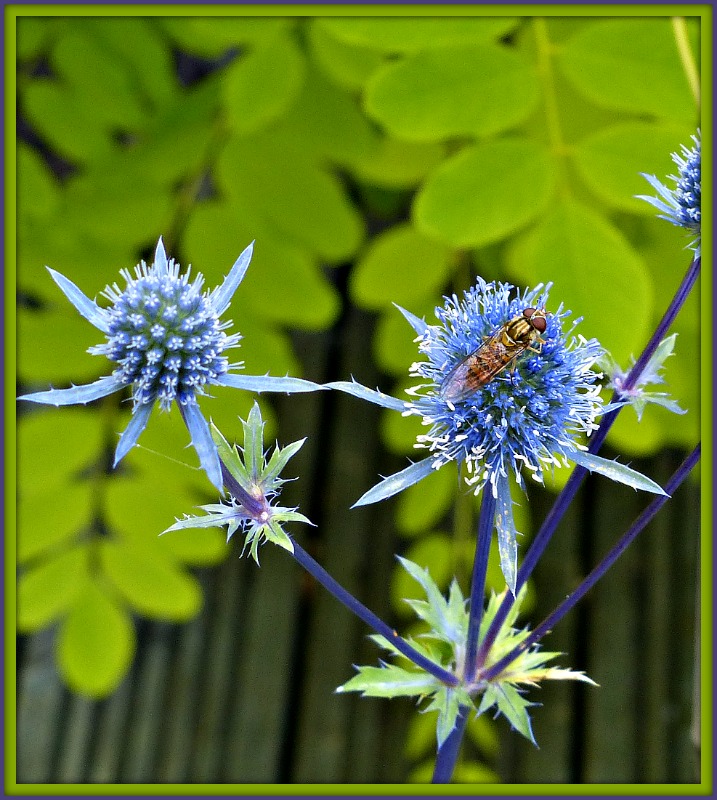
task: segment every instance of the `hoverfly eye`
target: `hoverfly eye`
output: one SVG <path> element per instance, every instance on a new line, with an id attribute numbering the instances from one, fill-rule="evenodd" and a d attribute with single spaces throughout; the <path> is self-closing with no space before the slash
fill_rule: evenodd
<path id="1" fill-rule="evenodd" d="M 536 316 L 530 320 L 530 323 L 535 330 L 539 333 L 544 333 L 547 327 L 547 322 L 545 316 Z"/>
<path id="2" fill-rule="evenodd" d="M 528 319 L 529 319 L 536 313 L 537 309 L 532 307 L 528 307 L 523 310 L 523 316 Z"/>

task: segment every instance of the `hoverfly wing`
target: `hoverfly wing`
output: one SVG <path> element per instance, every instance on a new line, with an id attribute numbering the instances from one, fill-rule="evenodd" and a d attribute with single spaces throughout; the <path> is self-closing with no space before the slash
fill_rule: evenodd
<path id="1" fill-rule="evenodd" d="M 477 355 L 477 350 L 464 358 L 454 366 L 444 379 L 440 388 L 440 394 L 443 399 L 452 403 L 459 402 L 466 399 L 476 392 L 482 383 L 476 379 L 475 368 L 478 360 Z"/>

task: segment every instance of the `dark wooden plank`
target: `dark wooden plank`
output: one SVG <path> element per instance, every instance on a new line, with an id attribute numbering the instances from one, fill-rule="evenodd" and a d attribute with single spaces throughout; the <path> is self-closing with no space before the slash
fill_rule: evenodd
<path id="1" fill-rule="evenodd" d="M 672 602 L 669 589 L 672 579 L 672 562 L 670 540 L 672 533 L 672 509 L 668 505 L 640 536 L 633 546 L 639 554 L 638 595 L 641 606 L 640 638 L 634 644 L 642 650 L 642 676 L 638 684 L 638 705 L 642 715 L 642 734 L 636 742 L 636 759 L 640 781 L 669 782 L 667 766 L 672 745 L 670 738 L 668 701 L 670 676 L 666 667 L 669 662 L 671 616 L 670 607 Z M 663 485 L 669 477 L 669 456 L 653 460 L 657 469 L 652 476 Z"/>
<path id="2" fill-rule="evenodd" d="M 508 782 L 570 783 L 573 779 L 573 752 L 576 721 L 574 710 L 576 687 L 572 682 L 555 682 L 545 681 L 539 689 L 529 690 L 529 699 L 541 706 L 533 709 L 532 718 L 537 748 L 512 731 L 504 719 L 496 723 L 500 730 L 502 744 L 501 773 Z M 577 586 L 581 578 L 580 539 L 582 528 L 582 494 L 578 493 L 538 563 L 530 583 L 535 601 L 535 608 L 517 622 L 529 622 L 530 627 L 535 627 Z M 567 615 L 541 643 L 541 650 L 564 653 L 551 663 L 557 666 L 580 670 L 586 667 L 580 663 L 581 654 L 577 636 L 577 614 L 573 611 Z M 537 532 L 558 495 L 532 488 L 529 503 L 533 535 Z M 522 556 L 527 548 L 520 548 Z"/>
<path id="3" fill-rule="evenodd" d="M 289 555 L 268 546 L 261 555 L 261 567 L 249 564 L 257 572 L 246 611 L 246 625 L 241 638 L 242 658 L 236 676 L 235 697 L 231 705 L 220 781 L 232 783 L 281 783 L 282 751 L 286 726 L 291 713 L 293 698 L 291 694 L 294 638 L 297 613 L 298 568 Z"/>
<path id="4" fill-rule="evenodd" d="M 94 747 L 89 766 L 88 783 L 120 783 L 122 751 L 126 741 L 133 685 L 131 673 L 123 681 L 114 693 L 98 704 L 98 716 L 94 733 L 95 739 Z"/>
<path id="5" fill-rule="evenodd" d="M 62 747 L 59 754 L 59 762 L 56 769 L 56 783 L 84 783 L 89 760 L 88 756 L 94 740 L 94 735 L 96 702 L 74 694 L 70 699 L 63 723 L 65 732 L 62 738 Z"/>
<path id="6" fill-rule="evenodd" d="M 351 664 L 356 662 L 357 648 L 365 631 L 365 627 L 325 591 L 318 589 L 307 636 L 308 648 L 305 668 L 306 680 L 301 699 L 301 710 L 295 752 L 295 783 L 345 783 L 347 766 L 352 755 L 350 751 L 352 720 L 357 712 L 357 697 L 336 695 L 334 689 L 354 674 Z M 321 548 L 318 559 L 337 580 L 350 591 L 362 597 L 361 575 L 372 548 L 372 538 L 379 534 L 371 526 L 372 512 L 371 508 L 349 509 L 360 493 L 377 481 L 378 409 L 337 392 L 331 398 L 331 431 L 322 456 L 327 464 L 320 519 Z M 370 385 L 375 381 L 367 345 L 372 334 L 366 315 L 350 311 L 342 333 L 341 348 L 344 379 L 353 372 Z"/>
<path id="7" fill-rule="evenodd" d="M 669 679 L 665 705 L 669 745 L 666 755 L 666 781 L 671 782 L 694 782 L 700 780 L 699 751 L 695 728 L 699 714 L 699 707 L 695 705 L 695 692 L 699 682 L 698 637 L 699 630 L 700 578 L 699 560 L 700 546 L 700 503 L 699 486 L 691 480 L 682 485 L 670 502 L 670 548 L 672 571 L 668 592 L 670 598 L 668 658 L 664 667 Z M 671 473 L 683 459 L 683 454 L 672 454 Z"/>
<path id="8" fill-rule="evenodd" d="M 227 699 L 231 694 L 236 674 L 236 663 L 242 638 L 248 585 L 251 578 L 244 560 L 239 558 L 242 542 L 233 540 L 233 551 L 221 567 L 208 602 L 208 613 L 211 619 L 211 625 L 206 643 L 201 675 L 199 679 L 201 688 L 201 702 L 194 726 L 195 736 L 189 767 L 188 783 L 209 783 L 217 781 L 222 769 L 223 745 L 227 722 Z"/>
<path id="9" fill-rule="evenodd" d="M 17 779 L 19 783 L 39 783 L 52 782 L 56 779 L 53 773 L 55 750 L 62 728 L 62 714 L 65 689 L 59 678 L 54 662 L 54 644 L 55 628 L 50 628 L 28 638 L 25 650 L 25 657 L 20 669 L 17 714 Z"/>
<path id="10" fill-rule="evenodd" d="M 581 690 L 585 699 L 586 719 L 582 781 L 592 783 L 635 783 L 637 776 L 635 749 L 639 728 L 637 701 L 639 694 L 639 657 L 636 651 L 636 637 L 639 630 L 639 597 L 637 592 L 638 552 L 631 546 L 583 601 L 587 608 L 588 657 L 587 672 L 602 688 L 586 687 Z M 594 506 L 587 511 L 591 516 L 585 522 L 591 548 L 590 569 L 598 562 L 626 529 L 648 500 L 631 490 L 610 484 L 602 478 L 589 476 L 587 481 L 594 495 Z"/>
<path id="11" fill-rule="evenodd" d="M 166 709 L 164 700 L 170 667 L 170 633 L 168 626 L 149 623 L 145 642 L 138 654 L 133 695 L 128 728 L 133 734 L 126 739 L 120 782 L 137 783 L 147 783 L 156 779 L 156 765 L 158 746 L 163 730 Z"/>
<path id="12" fill-rule="evenodd" d="M 172 653 L 173 663 L 166 694 L 166 703 L 161 740 L 162 745 L 156 771 L 156 780 L 165 782 L 184 783 L 189 781 L 189 772 L 196 734 L 198 710 L 203 701 L 203 692 L 211 667 L 206 658 L 206 645 L 213 620 L 210 616 L 206 600 L 198 616 L 175 631 L 176 643 Z M 211 592 L 220 570 L 214 569 L 201 576 L 204 594 Z"/>

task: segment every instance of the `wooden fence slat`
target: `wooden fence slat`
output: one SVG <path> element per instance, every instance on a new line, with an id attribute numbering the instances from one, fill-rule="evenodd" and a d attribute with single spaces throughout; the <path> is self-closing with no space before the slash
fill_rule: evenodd
<path id="1" fill-rule="evenodd" d="M 501 729 L 501 741 L 509 747 L 501 760 L 501 769 L 507 780 L 520 782 L 528 774 L 532 781 L 543 783 L 569 783 L 573 778 L 573 747 L 576 722 L 574 708 L 576 685 L 571 682 L 558 681 L 554 682 L 546 681 L 529 698 L 540 705 L 533 710 L 533 731 L 538 747 L 515 735 L 502 719 L 498 724 Z M 531 628 L 540 623 L 578 584 L 582 576 L 579 550 L 582 525 L 579 492 L 575 503 L 568 510 L 537 566 L 530 583 L 534 592 L 536 607 L 527 615 L 520 618 L 517 623 L 529 622 Z M 557 666 L 580 670 L 586 666 L 577 662 L 580 656 L 577 628 L 577 614 L 573 611 L 567 615 L 541 643 L 541 650 L 564 653 L 551 663 Z M 535 535 L 557 496 L 543 490 L 532 490 L 529 503 L 532 530 Z M 522 558 L 528 547 L 521 547 Z"/>
<path id="2" fill-rule="evenodd" d="M 290 692 L 292 684 L 291 668 L 296 624 L 298 571 L 290 556 L 268 546 L 262 553 L 260 569 L 251 561 L 250 567 L 258 571 L 246 612 L 247 621 L 241 644 L 243 656 L 236 675 L 236 694 L 229 717 L 221 780 L 233 783 L 276 783 L 281 781 L 280 773 L 283 742 L 287 723 L 290 718 L 294 700 Z"/>
<path id="3" fill-rule="evenodd" d="M 584 756 L 584 781 L 591 783 L 631 783 L 637 781 L 636 741 L 639 736 L 639 659 L 636 651 L 640 622 L 638 614 L 639 600 L 637 576 L 639 567 L 638 552 L 630 546 L 615 565 L 584 600 L 589 604 L 589 661 L 586 672 L 599 684 L 609 686 L 608 690 L 586 688 L 585 693 L 588 725 Z M 590 477 L 595 494 L 593 535 L 594 539 L 590 568 L 597 563 L 622 534 L 649 500 L 625 488 L 611 486 L 601 479 Z"/>
<path id="4" fill-rule="evenodd" d="M 19 692 L 17 714 L 17 779 L 19 783 L 37 783 L 54 782 L 57 776 L 53 775 L 55 747 L 62 723 L 61 716 L 63 701 L 66 691 L 58 675 L 53 656 L 54 628 L 49 628 L 28 638 L 25 658 L 19 677 Z"/>
<path id="5" fill-rule="evenodd" d="M 352 668 L 358 644 L 365 630 L 364 626 L 323 589 L 317 587 L 316 600 L 308 633 L 308 647 L 295 758 L 295 780 L 300 783 L 345 783 L 346 765 L 351 756 L 349 751 L 351 721 L 357 712 L 356 697 L 335 694 L 334 689 L 354 674 Z M 359 578 L 366 559 L 370 558 L 369 508 L 349 509 L 361 493 L 378 479 L 376 467 L 378 409 L 337 392 L 331 399 L 332 415 L 331 437 L 324 445 L 323 458 L 328 460 L 326 485 L 323 490 L 324 502 L 320 522 L 321 548 L 318 559 L 331 575 L 350 591 L 362 594 Z M 360 374 L 369 384 L 374 373 L 366 345 L 371 335 L 366 316 L 351 310 L 343 332 L 342 371 L 344 375 Z"/>
<path id="6" fill-rule="evenodd" d="M 141 653 L 129 721 L 129 729 L 132 735 L 127 737 L 124 761 L 122 768 L 122 782 L 146 783 L 155 780 L 156 776 L 155 766 L 162 737 L 165 709 L 165 695 L 170 666 L 170 644 L 169 631 L 166 625 L 149 623 L 150 633 Z"/>
<path id="7" fill-rule="evenodd" d="M 122 751 L 127 738 L 128 723 L 133 686 L 132 673 L 130 673 L 111 696 L 98 704 L 98 717 L 93 751 L 89 766 L 88 783 L 120 783 Z"/>
<path id="8" fill-rule="evenodd" d="M 233 541 L 233 547 L 240 549 L 229 554 L 228 560 L 221 565 L 208 612 L 211 616 L 212 624 L 199 679 L 202 695 L 202 702 L 195 725 L 195 738 L 188 778 L 188 782 L 213 783 L 221 772 L 223 755 L 221 746 L 227 723 L 227 698 L 231 695 L 236 673 L 236 654 L 244 633 L 243 627 L 247 588 L 247 574 L 244 561 L 238 558 L 242 542 Z"/>
<path id="9" fill-rule="evenodd" d="M 85 776 L 88 764 L 88 752 L 92 745 L 94 737 L 94 716 L 96 703 L 80 696 L 75 695 L 70 698 L 69 707 L 64 719 L 62 742 L 62 747 L 56 772 L 58 783 L 82 783 L 86 780 Z"/>

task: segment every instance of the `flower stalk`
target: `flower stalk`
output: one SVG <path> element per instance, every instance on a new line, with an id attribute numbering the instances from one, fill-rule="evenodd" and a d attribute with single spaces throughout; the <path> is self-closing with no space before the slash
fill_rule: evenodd
<path id="1" fill-rule="evenodd" d="M 557 527 L 587 474 L 587 468 L 577 465 L 548 513 L 536 536 L 527 551 L 518 572 L 516 584 L 518 592 L 529 578 L 551 539 Z M 627 393 L 636 385 L 642 373 L 684 304 L 699 275 L 701 259 L 698 255 L 692 261 L 679 287 L 656 329 L 625 380 L 622 392 Z M 483 664 L 494 642 L 501 625 L 507 616 L 513 603 L 511 595 L 507 594 L 500 608 L 478 650 L 477 663 L 479 667 Z M 588 453 L 596 453 L 604 442 L 621 409 L 619 407 L 605 413 L 589 444 Z M 619 400 L 622 394 L 615 392 L 611 402 Z"/>
<path id="2" fill-rule="evenodd" d="M 687 477 L 700 459 L 701 449 L 699 443 L 682 463 L 667 483 L 665 487 L 668 495 L 655 497 L 595 568 L 581 581 L 580 585 L 563 600 L 554 611 L 539 624 L 520 645 L 486 670 L 481 674 L 482 680 L 491 681 L 522 653 L 528 649 L 553 629 L 556 625 L 614 564 L 632 542 L 644 529 L 667 501 Z"/>
<path id="3" fill-rule="evenodd" d="M 485 586 L 489 553 L 494 521 L 496 502 L 491 491 L 483 490 L 478 528 L 476 549 L 471 586 L 468 633 L 466 648 L 466 658 L 464 670 L 464 679 L 469 682 L 473 680 L 476 668 L 478 642 L 484 607 Z"/>

